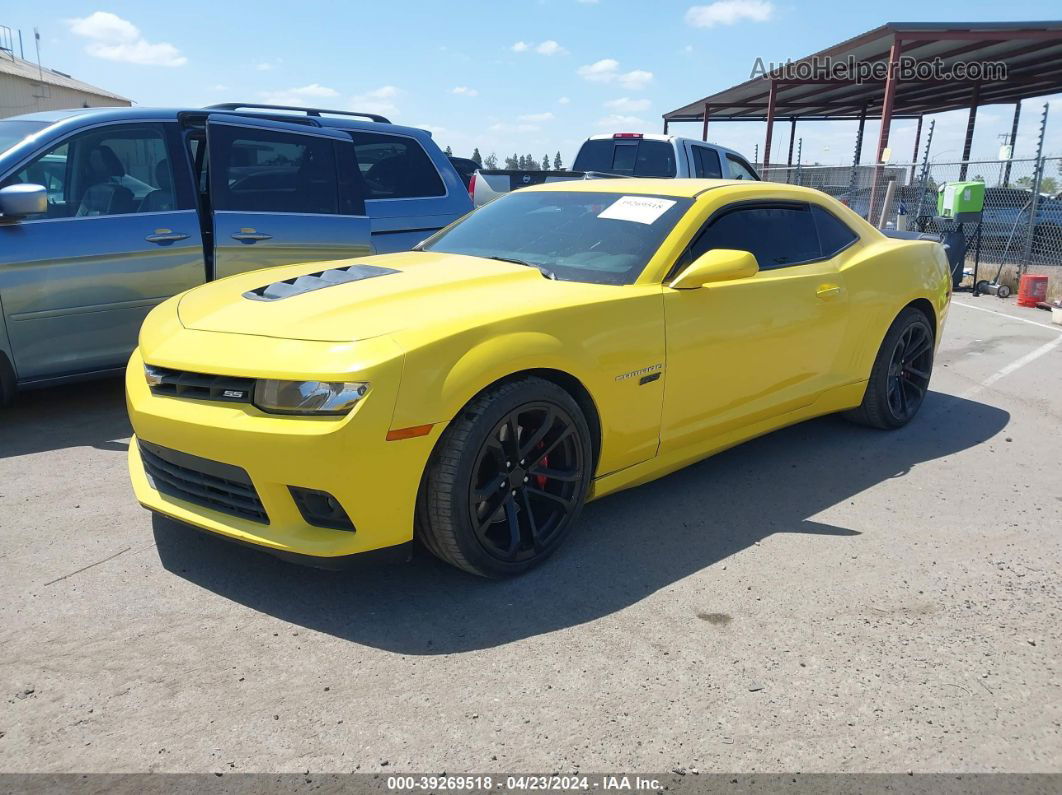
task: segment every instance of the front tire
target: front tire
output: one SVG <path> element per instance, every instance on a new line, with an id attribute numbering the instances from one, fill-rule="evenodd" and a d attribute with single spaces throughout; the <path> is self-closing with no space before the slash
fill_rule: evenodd
<path id="1" fill-rule="evenodd" d="M 418 500 L 416 533 L 426 548 L 439 558 L 473 574 L 494 578 L 513 576 L 537 566 L 561 545 L 582 507 L 591 479 L 593 462 L 589 426 L 577 403 L 564 389 L 544 379 L 528 377 L 491 387 L 466 406 L 448 427 L 430 461 Z"/>
<path id="2" fill-rule="evenodd" d="M 897 429 L 907 424 L 917 413 L 924 399 L 932 372 L 935 341 L 933 329 L 923 312 L 908 306 L 896 319 L 883 340 L 873 367 L 861 406 L 845 416 L 857 423 L 885 430 Z"/>

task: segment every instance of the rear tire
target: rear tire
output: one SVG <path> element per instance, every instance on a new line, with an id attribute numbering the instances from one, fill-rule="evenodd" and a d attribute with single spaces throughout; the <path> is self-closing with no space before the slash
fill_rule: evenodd
<path id="1" fill-rule="evenodd" d="M 4 408 L 11 405 L 14 400 L 16 392 L 16 378 L 13 370 L 5 355 L 0 352 L 0 408 Z"/>
<path id="2" fill-rule="evenodd" d="M 887 332 L 877 355 L 861 406 L 844 415 L 855 423 L 886 430 L 897 429 L 907 424 L 917 413 L 924 399 L 932 372 L 935 339 L 932 327 L 924 314 L 914 307 L 908 307 L 901 312 Z"/>
<path id="3" fill-rule="evenodd" d="M 557 384 L 535 377 L 526 377 L 490 388 L 467 405 L 446 429 L 428 465 L 418 498 L 416 534 L 426 548 L 439 558 L 470 573 L 494 579 L 518 575 L 540 564 L 563 543 L 585 500 L 592 473 L 592 453 L 588 423 L 574 399 Z"/>

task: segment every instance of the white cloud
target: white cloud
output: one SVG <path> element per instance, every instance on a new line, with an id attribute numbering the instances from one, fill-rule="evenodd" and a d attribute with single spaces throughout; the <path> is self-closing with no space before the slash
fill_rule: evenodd
<path id="1" fill-rule="evenodd" d="M 635 99 L 625 97 L 604 102 L 605 107 L 617 112 L 626 113 L 644 111 L 650 108 L 651 102 L 647 99 Z"/>
<path id="2" fill-rule="evenodd" d="M 710 28 L 719 25 L 733 25 L 742 21 L 765 22 L 772 18 L 775 10 L 773 4 L 766 0 L 718 0 L 708 5 L 689 7 L 685 16 L 686 23 L 694 27 Z"/>
<path id="3" fill-rule="evenodd" d="M 450 91 L 456 95 L 460 95 L 470 97 L 475 97 L 479 95 L 477 90 L 467 86 L 457 86 Z"/>
<path id="4" fill-rule="evenodd" d="M 314 104 L 316 100 L 339 96 L 339 92 L 332 88 L 315 83 L 305 85 L 305 86 L 261 93 L 264 102 L 269 104 L 302 106 Z"/>
<path id="5" fill-rule="evenodd" d="M 255 65 L 256 70 L 261 71 L 268 71 L 273 68 L 273 64 L 266 62 L 260 62 Z"/>
<path id="6" fill-rule="evenodd" d="M 145 65 L 176 67 L 186 64 L 187 60 L 174 45 L 164 42 L 153 43 L 144 39 L 139 29 L 130 22 L 110 12 L 97 11 L 87 17 L 65 20 L 72 33 L 90 40 L 84 49 L 89 55 L 108 60 Z"/>
<path id="7" fill-rule="evenodd" d="M 547 56 L 567 54 L 567 50 L 554 40 L 546 40 L 536 44 L 532 42 L 526 42 L 521 40 L 514 43 L 510 48 L 512 52 L 519 53 L 523 53 L 533 51 L 541 55 Z"/>
<path id="8" fill-rule="evenodd" d="M 586 80 L 593 82 L 610 82 L 615 80 L 619 66 L 619 62 L 614 59 L 606 58 L 589 65 L 582 66 L 577 70 L 579 75 Z"/>
<path id="9" fill-rule="evenodd" d="M 598 120 L 596 124 L 600 131 L 606 132 L 625 131 L 640 131 L 648 126 L 646 121 L 638 117 L 634 116 L 618 114 L 611 114 Z"/>
<path id="10" fill-rule="evenodd" d="M 554 113 L 546 111 L 548 112 L 519 115 L 518 120 L 522 122 L 528 122 L 533 123 L 551 121 L 554 117 Z"/>
<path id="11" fill-rule="evenodd" d="M 645 70 L 633 70 L 627 73 L 617 76 L 617 82 L 622 86 L 631 90 L 640 90 L 646 88 L 653 79 L 653 73 Z"/>
<path id="12" fill-rule="evenodd" d="M 402 93 L 401 89 L 391 85 L 386 85 L 352 97 L 348 107 L 352 110 L 391 116 L 395 115 L 398 110 L 394 102 Z"/>
<path id="13" fill-rule="evenodd" d="M 591 82 L 610 83 L 615 82 L 630 90 L 642 90 L 650 84 L 654 76 L 651 72 L 643 70 L 634 70 L 624 73 L 619 72 L 620 63 L 616 60 L 611 58 L 604 58 L 592 64 L 581 66 L 576 72 L 584 79 Z"/>
<path id="14" fill-rule="evenodd" d="M 547 56 L 551 56 L 557 54 L 565 54 L 567 51 L 559 43 L 554 40 L 546 40 L 536 46 L 535 51 L 539 54 Z"/>
<path id="15" fill-rule="evenodd" d="M 565 96 L 563 96 L 558 99 L 558 104 L 565 105 L 570 104 L 571 101 L 569 97 Z"/>

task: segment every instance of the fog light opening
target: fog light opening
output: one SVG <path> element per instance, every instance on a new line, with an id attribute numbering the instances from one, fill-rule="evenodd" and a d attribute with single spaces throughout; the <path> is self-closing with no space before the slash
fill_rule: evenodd
<path id="1" fill-rule="evenodd" d="M 334 496 L 325 491 L 289 486 L 289 490 L 304 520 L 310 525 L 327 528 L 355 532 L 355 527 L 340 503 Z"/>

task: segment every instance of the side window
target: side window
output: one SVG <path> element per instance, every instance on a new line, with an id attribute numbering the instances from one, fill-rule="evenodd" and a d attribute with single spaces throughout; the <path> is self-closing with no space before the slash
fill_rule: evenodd
<path id="1" fill-rule="evenodd" d="M 694 162 L 694 172 L 696 177 L 705 178 L 720 178 L 722 175 L 720 162 L 718 154 L 715 150 L 701 146 L 692 146 Z"/>
<path id="2" fill-rule="evenodd" d="M 728 154 L 727 159 L 728 168 L 732 179 L 744 179 L 758 181 L 758 177 L 756 175 L 745 162 L 738 158 Z"/>
<path id="3" fill-rule="evenodd" d="M 391 199 L 445 196 L 446 190 L 435 166 L 419 143 L 413 138 L 365 132 L 351 132 L 357 163 L 364 185 L 365 199 Z"/>
<path id="4" fill-rule="evenodd" d="M 215 210 L 229 211 L 322 214 L 339 214 L 339 193 L 334 142 L 328 138 L 309 135 L 218 124 L 210 128 L 210 148 L 213 155 L 209 167 L 212 201 Z"/>
<path id="5" fill-rule="evenodd" d="M 4 185 L 23 183 L 41 184 L 48 190 L 48 209 L 44 218 L 72 218 L 169 211 L 177 209 L 172 170 L 162 125 L 143 124 L 110 126 L 76 135 L 42 154 L 26 167 L 4 181 Z"/>
<path id="6" fill-rule="evenodd" d="M 719 248 L 743 250 L 753 253 L 761 270 L 797 265 L 822 258 L 816 228 L 809 205 L 736 208 L 712 220 L 691 246 L 694 259 L 707 251 Z"/>
<path id="7" fill-rule="evenodd" d="M 816 205 L 811 205 L 811 211 L 818 234 L 822 252 L 824 257 L 833 257 L 849 246 L 858 239 L 858 235 L 834 215 L 828 211 Z"/>

